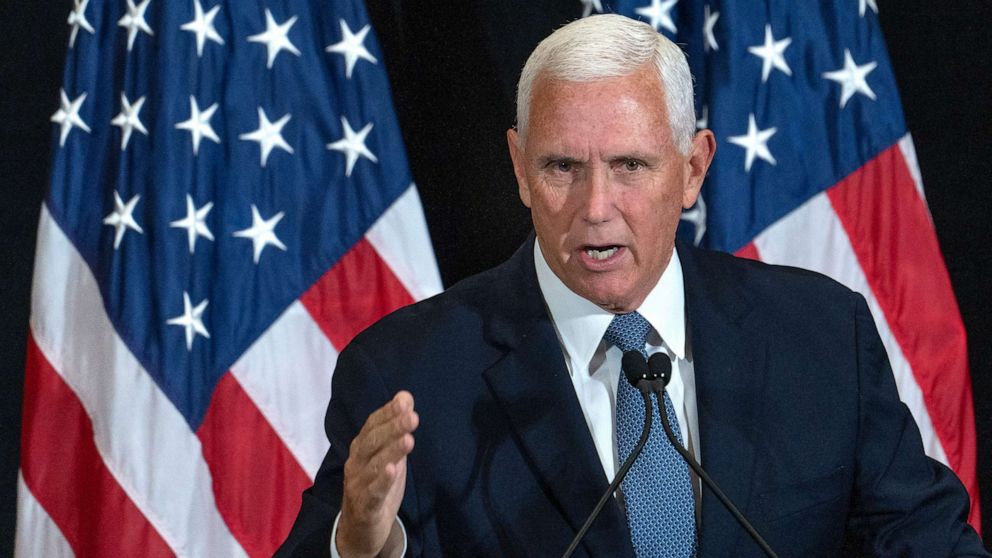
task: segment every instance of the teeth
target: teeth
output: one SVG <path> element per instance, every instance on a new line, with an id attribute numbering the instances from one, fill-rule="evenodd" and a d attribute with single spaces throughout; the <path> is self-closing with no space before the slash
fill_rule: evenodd
<path id="1" fill-rule="evenodd" d="M 605 250 L 587 249 L 586 252 L 591 258 L 598 260 L 603 260 L 607 259 L 616 253 L 618 249 L 617 247 L 613 247 Z"/>

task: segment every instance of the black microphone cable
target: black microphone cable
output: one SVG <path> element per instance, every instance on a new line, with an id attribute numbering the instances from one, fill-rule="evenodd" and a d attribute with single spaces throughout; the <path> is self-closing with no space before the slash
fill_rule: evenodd
<path id="1" fill-rule="evenodd" d="M 740 524 L 769 558 L 779 558 L 764 539 L 693 457 L 676 438 L 673 432 L 666 412 L 659 412 L 666 436 L 674 448 Z M 648 364 L 653 379 L 650 383 L 651 389 L 658 397 L 660 402 L 663 398 L 665 389 L 671 378 L 672 370 L 671 363 L 667 354 L 659 352 L 651 355 Z"/>
<path id="2" fill-rule="evenodd" d="M 614 479 L 599 500 L 593 510 L 564 553 L 561 558 L 569 558 L 577 547 L 606 503 L 615 492 L 641 452 L 649 439 L 653 410 L 651 395 L 652 387 L 649 381 L 649 373 L 648 366 L 642 354 L 637 351 L 626 351 L 622 358 L 622 370 L 626 380 L 641 393 L 645 406 L 645 420 L 640 437 L 636 445 L 621 466 Z"/>

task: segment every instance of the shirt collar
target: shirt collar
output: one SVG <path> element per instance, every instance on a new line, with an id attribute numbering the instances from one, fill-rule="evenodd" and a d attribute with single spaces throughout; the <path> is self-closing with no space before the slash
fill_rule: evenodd
<path id="1" fill-rule="evenodd" d="M 614 315 L 570 290 L 549 267 L 538 244 L 535 240 L 534 260 L 539 285 L 564 349 L 575 364 L 587 369 Z M 683 274 L 677 251 L 673 249 L 671 258 L 660 279 L 637 310 L 651 325 L 671 351 L 679 358 L 685 358 L 685 327 Z"/>

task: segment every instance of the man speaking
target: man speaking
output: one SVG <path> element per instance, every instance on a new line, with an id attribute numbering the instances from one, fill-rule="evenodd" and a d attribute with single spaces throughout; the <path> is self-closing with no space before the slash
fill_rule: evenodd
<path id="1" fill-rule="evenodd" d="M 691 78 L 683 52 L 647 24 L 611 14 L 573 21 L 544 40 L 529 57 L 518 84 L 517 127 L 506 133 L 521 200 L 530 209 L 536 234 L 505 263 L 387 317 L 355 338 L 338 359 L 325 426 L 331 446 L 312 487 L 305 492 L 299 516 L 279 556 L 558 556 L 566 549 L 640 438 L 645 412 L 640 393 L 623 378 L 621 360 L 625 351 L 660 355 L 672 365 L 671 381 L 653 409 L 666 415 L 676 441 L 695 457 L 779 556 L 987 556 L 967 521 L 968 497 L 954 473 L 924 455 L 918 429 L 897 394 L 887 359 L 863 298 L 829 279 L 807 271 L 777 267 L 675 244 L 680 211 L 693 205 L 714 154 L 715 138 L 707 129 L 696 133 Z M 576 556 L 762 556 L 762 550 L 686 464 L 655 419 L 642 451 L 577 548 Z"/>

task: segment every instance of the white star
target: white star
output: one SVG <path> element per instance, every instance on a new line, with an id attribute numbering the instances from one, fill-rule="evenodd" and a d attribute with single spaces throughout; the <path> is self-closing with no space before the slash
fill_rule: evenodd
<path id="1" fill-rule="evenodd" d="M 193 145 L 193 153 L 197 156 L 199 143 L 204 136 L 216 143 L 220 143 L 220 139 L 214 131 L 209 122 L 218 107 L 218 103 L 215 103 L 205 110 L 201 112 L 194 97 L 190 95 L 190 110 L 191 114 L 189 119 L 176 124 L 175 128 L 190 131 Z"/>
<path id="2" fill-rule="evenodd" d="M 219 44 L 224 44 L 223 40 L 216 30 L 213 22 L 220 8 L 219 4 L 211 9 L 209 12 L 204 13 L 199 0 L 194 0 L 195 15 L 193 20 L 182 25 L 180 29 L 195 33 L 196 37 L 197 51 L 198 57 L 202 57 L 203 47 L 207 39 L 215 42 Z"/>
<path id="3" fill-rule="evenodd" d="M 103 224 L 115 227 L 115 232 L 114 249 L 117 250 L 127 229 L 131 229 L 143 235 L 143 229 L 134 221 L 133 212 L 141 196 L 136 193 L 125 205 L 117 191 L 114 192 L 115 202 L 115 208 L 113 212 L 103 219 Z"/>
<path id="4" fill-rule="evenodd" d="M 64 89 L 60 89 L 61 103 L 61 107 L 51 116 L 50 121 L 60 125 L 60 146 L 64 146 L 66 139 L 73 127 L 77 127 L 89 133 L 90 129 L 80 116 L 79 111 L 88 94 L 84 92 L 75 99 L 70 101 Z"/>
<path id="5" fill-rule="evenodd" d="M 340 19 L 340 26 L 343 38 L 340 42 L 327 46 L 325 51 L 342 54 L 344 57 L 346 65 L 346 77 L 350 79 L 353 69 L 359 58 L 366 60 L 376 65 L 377 60 L 366 48 L 363 44 L 364 40 L 370 29 L 370 25 L 366 25 L 356 34 L 354 34 L 344 20 Z"/>
<path id="6" fill-rule="evenodd" d="M 126 150 L 130 138 L 133 130 L 136 130 L 145 135 L 149 134 L 140 119 L 139 114 L 146 99 L 144 96 L 139 98 L 134 104 L 130 104 L 123 91 L 121 94 L 121 111 L 111 122 L 113 125 L 121 127 L 122 133 L 121 150 Z"/>
<path id="7" fill-rule="evenodd" d="M 377 158 L 365 145 L 366 138 L 373 127 L 371 122 L 367 124 L 357 133 L 351 128 L 347 120 L 341 116 L 341 121 L 344 133 L 344 137 L 337 141 L 326 145 L 328 149 L 340 151 L 346 155 L 346 176 L 350 176 L 354 166 L 360 155 L 377 164 Z"/>
<path id="8" fill-rule="evenodd" d="M 714 31 L 715 24 L 720 15 L 720 12 L 711 12 L 710 6 L 706 5 L 704 8 L 704 25 L 703 32 L 705 40 L 704 41 L 704 50 L 719 50 L 718 44 L 715 38 Z"/>
<path id="9" fill-rule="evenodd" d="M 235 232 L 233 236 L 241 238 L 248 238 L 252 240 L 254 253 L 254 261 L 257 265 L 261 254 L 265 247 L 269 245 L 273 245 L 285 251 L 287 248 L 274 233 L 274 228 L 284 216 L 284 212 L 281 211 L 268 220 L 264 220 L 260 215 L 255 205 L 252 203 L 252 225 L 250 228 Z"/>
<path id="10" fill-rule="evenodd" d="M 263 109 L 258 106 L 259 125 L 258 129 L 250 133 L 246 133 L 239 135 L 240 139 L 248 141 L 254 141 L 258 142 L 261 148 L 261 166 L 265 168 L 267 159 L 273 148 L 278 147 L 292 154 L 295 153 L 293 149 L 282 137 L 281 130 L 290 119 L 291 115 L 287 114 L 273 123 L 269 121 Z"/>
<path id="11" fill-rule="evenodd" d="M 264 32 L 254 35 L 248 37 L 248 41 L 262 43 L 266 44 L 268 56 L 267 68 L 271 69 L 274 61 L 279 52 L 285 49 L 298 56 L 300 55 L 300 51 L 292 44 L 288 37 L 289 29 L 294 25 L 297 20 L 297 16 L 292 16 L 284 24 L 277 24 L 274 19 L 270 11 L 266 8 L 266 29 Z"/>
<path id="12" fill-rule="evenodd" d="M 128 51 L 131 51 L 136 37 L 139 30 L 151 35 L 155 35 L 145 20 L 145 12 L 151 0 L 145 0 L 136 7 L 132 0 L 127 0 L 127 13 L 118 21 L 118 25 L 128 29 Z"/>
<path id="13" fill-rule="evenodd" d="M 698 247 L 706 231 L 706 225 L 707 211 L 703 196 L 698 195 L 696 205 L 691 209 L 682 212 L 681 219 L 694 225 L 694 245 Z"/>
<path id="14" fill-rule="evenodd" d="M 860 66 L 855 63 L 849 50 L 845 48 L 844 57 L 844 67 L 835 71 L 823 73 L 823 77 L 841 84 L 842 88 L 840 103 L 842 109 L 855 93 L 860 93 L 875 101 L 876 96 L 866 81 L 866 77 L 877 67 L 877 63 L 873 61 Z"/>
<path id="15" fill-rule="evenodd" d="M 866 6 L 871 8 L 875 13 L 878 13 L 878 9 L 877 7 L 876 0 L 859 0 L 859 13 L 861 17 L 864 17 L 866 10 Z"/>
<path id="16" fill-rule="evenodd" d="M 74 0 L 74 8 L 68 16 L 67 23 L 72 27 L 70 35 L 69 47 L 73 48 L 80 27 L 93 35 L 94 29 L 86 18 L 85 13 L 90 0 Z"/>
<path id="17" fill-rule="evenodd" d="M 183 295 L 184 310 L 183 314 L 174 318 L 167 320 L 167 325 L 177 325 L 183 327 L 185 331 L 187 350 L 191 351 L 193 340 L 197 334 L 210 339 L 210 335 L 202 321 L 202 316 L 209 302 L 206 298 L 196 306 L 192 306 L 188 293 L 184 290 Z"/>
<path id="18" fill-rule="evenodd" d="M 188 238 L 189 250 L 190 254 L 194 254 L 196 241 L 199 236 L 203 236 L 212 241 L 215 240 L 205 222 L 206 217 L 212 208 L 213 204 L 209 202 L 199 209 L 196 208 L 191 196 L 187 194 L 186 200 L 187 204 L 187 213 L 185 217 L 170 223 L 170 227 L 186 229 Z"/>
<path id="19" fill-rule="evenodd" d="M 584 18 L 590 16 L 594 9 L 596 13 L 602 13 L 603 9 L 602 10 L 601 0 L 579 0 L 583 5 L 583 12 L 582 17 Z"/>
<path id="20" fill-rule="evenodd" d="M 791 38 L 789 37 L 776 41 L 773 36 L 770 25 L 766 23 L 765 30 L 765 37 L 763 45 L 752 46 L 748 47 L 748 51 L 759 57 L 763 60 L 762 73 L 762 83 L 766 82 L 770 74 L 773 67 L 780 70 L 787 75 L 791 76 L 791 70 L 784 57 L 784 52 L 791 43 Z"/>
<path id="21" fill-rule="evenodd" d="M 676 33 L 677 29 L 671 17 L 670 12 L 673 7 L 677 4 L 678 0 L 651 0 L 651 5 L 635 9 L 636 14 L 649 18 L 650 25 L 659 31 L 663 28 L 667 29 L 672 33 Z"/>
<path id="22" fill-rule="evenodd" d="M 776 161 L 769 150 L 767 144 L 768 140 L 777 132 L 777 128 L 771 128 L 764 130 L 759 130 L 756 125 L 755 119 L 753 113 L 749 115 L 748 131 L 745 135 L 728 137 L 728 141 L 746 149 L 746 155 L 745 168 L 748 173 L 756 156 L 774 165 Z"/>

